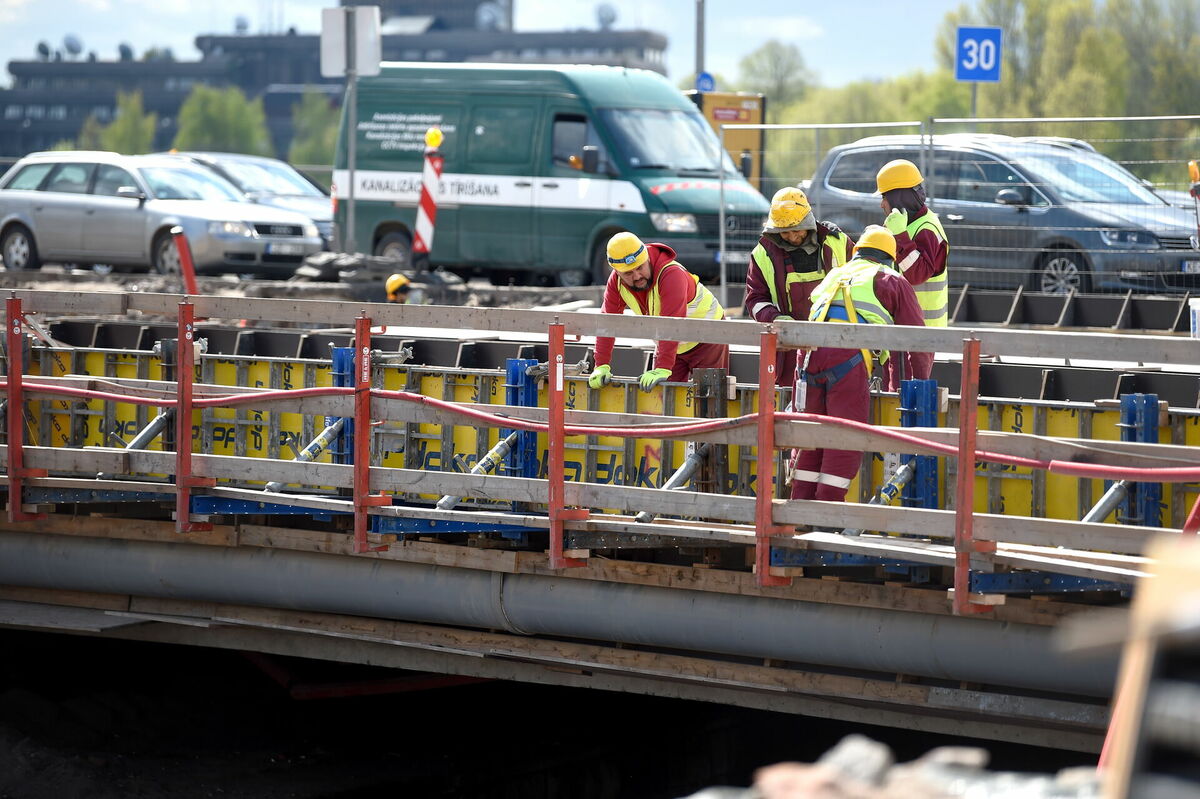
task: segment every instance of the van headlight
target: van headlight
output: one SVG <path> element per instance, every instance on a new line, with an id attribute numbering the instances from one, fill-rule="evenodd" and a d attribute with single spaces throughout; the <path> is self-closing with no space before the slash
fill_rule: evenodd
<path id="1" fill-rule="evenodd" d="M 252 237 L 255 233 L 252 227 L 243 222 L 226 221 L 224 222 L 209 222 L 208 227 L 208 231 L 210 235 L 226 237 Z"/>
<path id="2" fill-rule="evenodd" d="M 698 230 L 694 214 L 672 213 L 650 213 L 652 223 L 656 229 L 662 232 L 681 233 L 694 233 Z"/>
<path id="3" fill-rule="evenodd" d="M 1159 239 L 1154 235 L 1145 231 L 1101 229 L 1099 232 L 1102 240 L 1107 246 L 1141 249 L 1156 249 L 1160 247 Z"/>

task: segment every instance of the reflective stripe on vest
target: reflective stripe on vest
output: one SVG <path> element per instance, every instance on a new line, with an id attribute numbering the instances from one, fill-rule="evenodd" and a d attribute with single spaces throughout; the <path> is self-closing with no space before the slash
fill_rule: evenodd
<path id="1" fill-rule="evenodd" d="M 914 286 L 918 301 L 921 308 L 926 326 L 948 326 L 948 266 L 941 273 L 930 278 L 925 283 Z M 932 230 L 949 249 L 948 239 L 937 215 L 930 211 L 910 223 L 906 230 L 911 240 L 922 230 L 927 229 Z"/>
<path id="2" fill-rule="evenodd" d="M 675 267 L 682 269 L 695 283 L 695 296 L 688 304 L 686 310 L 686 318 L 699 319 L 724 319 L 723 309 L 714 296 L 699 280 L 697 276 L 690 273 L 678 262 L 673 261 L 661 267 L 648 293 L 649 316 L 661 316 L 661 296 L 659 290 L 659 281 L 668 268 Z M 636 315 L 644 315 L 636 295 L 618 279 L 617 288 L 627 307 Z M 699 342 L 678 342 L 677 353 L 682 354 L 697 346 Z"/>
<path id="3" fill-rule="evenodd" d="M 834 266 L 841 266 L 845 261 L 845 254 L 847 247 L 847 236 L 843 233 L 826 237 L 818 251 L 818 270 L 809 272 L 789 272 L 785 278 L 785 292 L 795 283 L 814 282 L 822 280 L 826 274 L 823 267 L 825 262 L 823 250 L 829 248 Z M 751 255 L 760 270 L 768 286 L 772 302 L 781 313 L 792 314 L 790 303 L 790 292 L 787 298 L 787 308 L 781 303 L 776 290 L 774 263 L 764 246 L 759 242 L 752 251 Z"/>

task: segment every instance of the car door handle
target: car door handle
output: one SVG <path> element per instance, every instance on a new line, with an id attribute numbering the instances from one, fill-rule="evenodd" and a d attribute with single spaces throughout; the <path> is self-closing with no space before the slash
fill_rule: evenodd
<path id="1" fill-rule="evenodd" d="M 32 207 L 34 211 L 41 211 L 44 209 L 44 205 L 36 205 Z"/>
<path id="2" fill-rule="evenodd" d="M 520 188 L 530 187 L 533 184 L 529 181 L 519 181 L 514 184 L 514 186 Z"/>
<path id="3" fill-rule="evenodd" d="M 949 221 L 962 221 L 964 218 L 964 216 L 960 214 L 947 214 L 946 217 Z"/>
<path id="4" fill-rule="evenodd" d="M 549 182 L 541 184 L 543 188 L 555 189 L 559 187 L 559 184 L 555 182 Z"/>

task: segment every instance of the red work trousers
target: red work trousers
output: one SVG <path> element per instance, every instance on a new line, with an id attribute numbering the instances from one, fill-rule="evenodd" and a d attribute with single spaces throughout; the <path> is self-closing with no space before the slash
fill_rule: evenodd
<path id="1" fill-rule="evenodd" d="M 804 412 L 868 422 L 870 397 L 866 365 L 860 361 L 839 377 L 819 374 L 842 365 L 859 353 L 855 350 L 836 348 L 821 348 L 813 352 L 807 370 L 809 375 Z M 862 455 L 859 451 L 821 448 L 809 450 L 798 450 L 792 464 L 791 498 L 844 501 L 851 481 L 859 471 Z"/>
<path id="2" fill-rule="evenodd" d="M 729 370 L 729 345 L 710 343 L 700 343 L 695 347 L 684 353 L 677 355 L 669 380 L 673 382 L 685 382 L 690 380 L 692 370 L 709 368 Z"/>

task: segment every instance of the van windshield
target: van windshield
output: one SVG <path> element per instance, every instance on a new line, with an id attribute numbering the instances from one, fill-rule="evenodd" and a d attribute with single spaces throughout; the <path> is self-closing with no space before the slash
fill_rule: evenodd
<path id="1" fill-rule="evenodd" d="M 717 174 L 719 142 L 711 128 L 698 113 L 661 109 L 602 109 L 600 113 L 612 134 L 618 151 L 632 169 L 664 169 L 676 171 L 696 171 Z M 728 173 L 737 174 L 728 153 L 721 152 L 721 166 Z"/>
<path id="2" fill-rule="evenodd" d="M 1019 156 L 1019 163 L 1033 175 L 1038 183 L 1045 184 L 1066 202 L 1135 204 L 1140 205 L 1163 205 L 1164 201 L 1144 186 L 1130 173 L 1103 155 L 1075 151 L 1070 154 L 1048 153 L 1026 153 Z"/>

